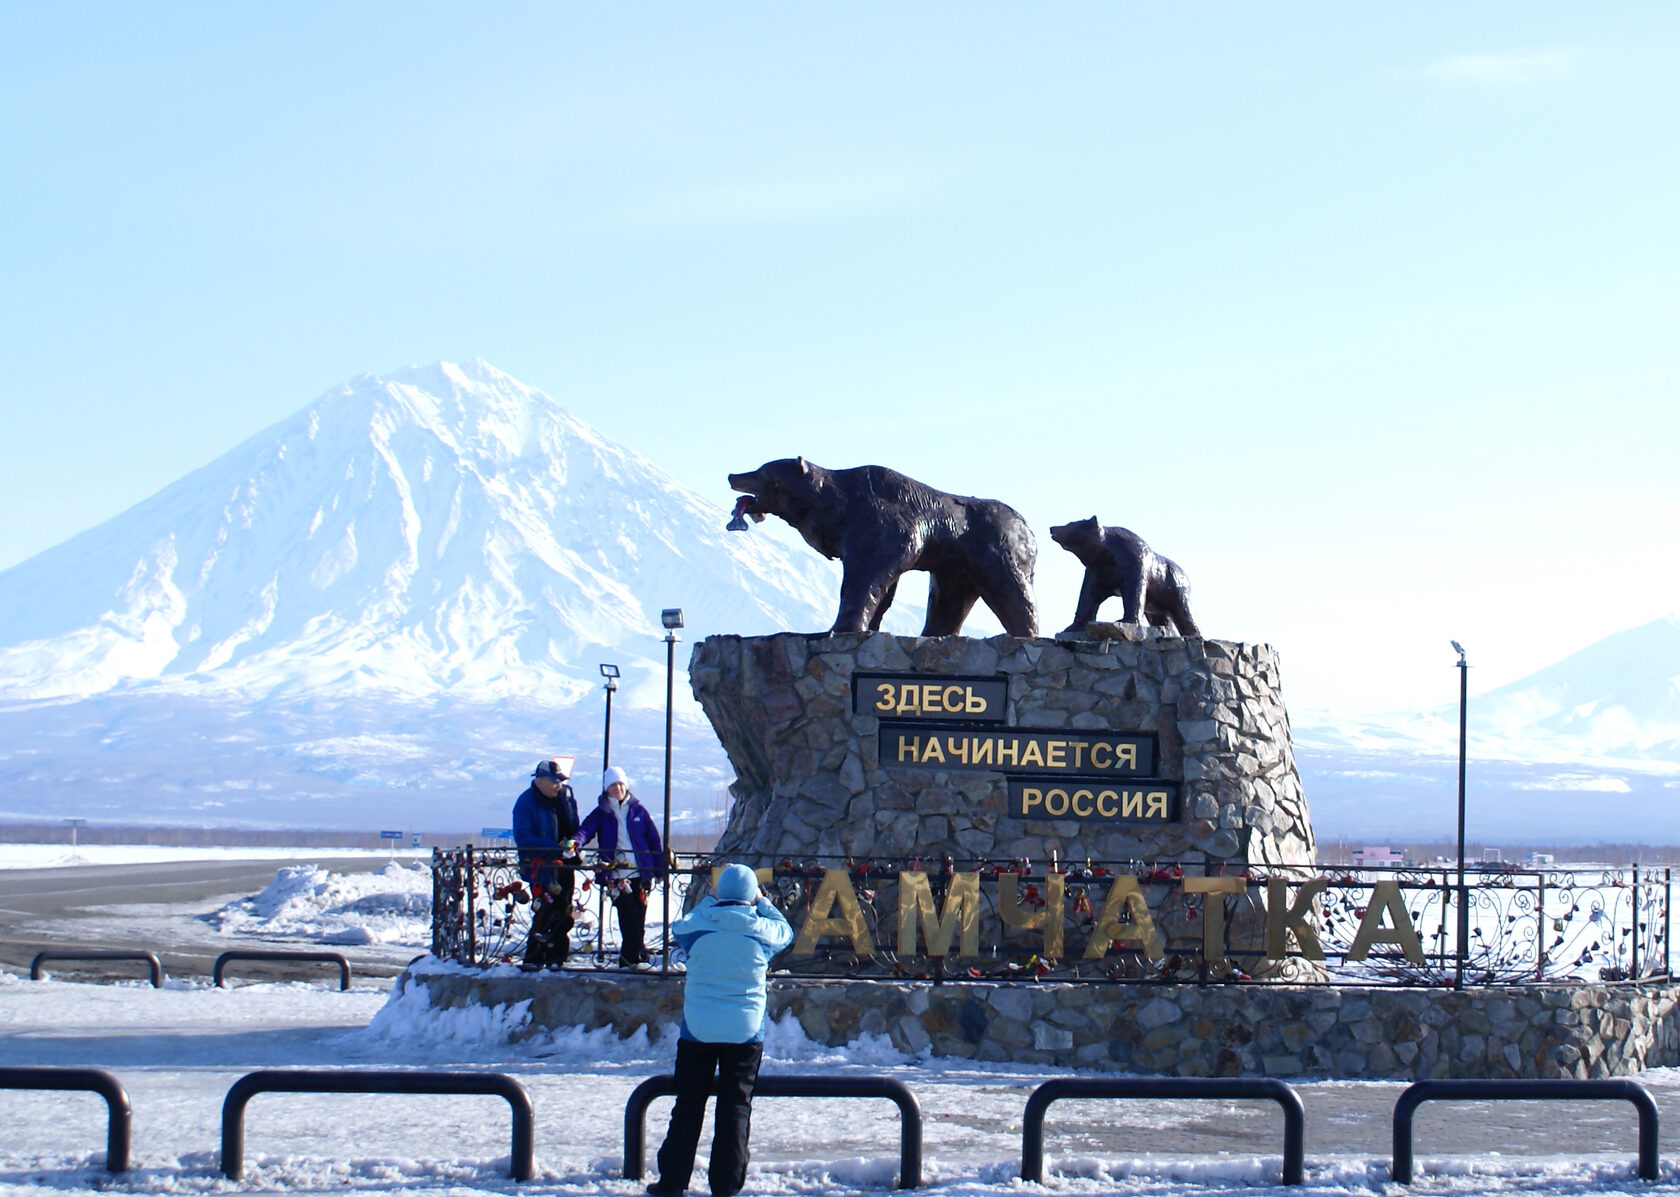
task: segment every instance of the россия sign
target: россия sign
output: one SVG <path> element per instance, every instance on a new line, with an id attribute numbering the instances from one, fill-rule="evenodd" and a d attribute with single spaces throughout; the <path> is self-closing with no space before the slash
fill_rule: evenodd
<path id="1" fill-rule="evenodd" d="M 1112 821 L 1173 822 L 1179 818 L 1179 788 L 1176 784 L 1153 781 L 1126 783 L 1097 778 L 1059 778 L 1048 782 L 1035 778 L 1009 777 L 1007 781 L 1009 799 L 1007 813 L 1013 817 L 1027 819 L 1066 819 Z"/>

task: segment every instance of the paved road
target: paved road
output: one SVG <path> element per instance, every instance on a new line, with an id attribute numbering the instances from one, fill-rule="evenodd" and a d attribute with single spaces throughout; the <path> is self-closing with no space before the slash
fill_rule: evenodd
<path id="1" fill-rule="evenodd" d="M 378 871 L 387 863 L 380 858 L 319 856 L 287 859 L 195 861 L 139 864 L 63 866 L 43 869 L 0 870 L 0 966 L 26 971 L 35 954 L 44 949 L 136 949 L 157 951 L 169 976 L 209 976 L 215 957 L 232 946 L 286 946 L 257 943 L 235 944 L 216 938 L 208 926 L 182 914 L 180 908 L 208 910 L 231 898 L 256 894 L 272 882 L 278 869 L 287 865 L 317 864 L 340 873 Z M 359 976 L 393 976 L 415 951 L 377 946 L 332 948 L 347 954 Z M 144 964 L 54 964 L 50 965 L 57 975 L 96 976 L 144 976 Z M 308 976 L 295 966 L 275 967 L 241 963 L 240 976 Z"/>

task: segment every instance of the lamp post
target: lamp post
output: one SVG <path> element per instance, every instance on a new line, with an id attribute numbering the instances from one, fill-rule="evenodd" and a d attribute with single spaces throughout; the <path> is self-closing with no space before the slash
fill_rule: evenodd
<path id="1" fill-rule="evenodd" d="M 603 755 L 602 767 L 603 773 L 610 765 L 611 721 L 613 695 L 618 687 L 618 679 L 621 671 L 616 664 L 603 664 L 598 665 L 601 675 L 606 679 L 604 688 L 606 692 Z"/>
<path id="2" fill-rule="evenodd" d="M 679 609 L 662 609 L 661 622 L 667 633 L 665 639 L 667 650 L 667 689 L 662 843 L 669 862 L 672 853 L 670 837 L 674 693 L 674 659 L 675 647 L 679 639 L 675 631 L 684 626 L 683 610 Z M 667 864 L 662 890 L 663 908 L 661 972 L 669 974 L 670 918 L 670 892 L 673 879 L 671 870 Z"/>
<path id="3" fill-rule="evenodd" d="M 1455 640 L 1450 642 L 1453 649 L 1458 655 L 1457 667 L 1460 673 L 1457 837 L 1458 901 L 1454 989 L 1462 989 L 1469 934 L 1469 917 L 1465 857 L 1466 806 L 1467 708 L 1467 675 L 1468 667 L 1464 648 Z"/>

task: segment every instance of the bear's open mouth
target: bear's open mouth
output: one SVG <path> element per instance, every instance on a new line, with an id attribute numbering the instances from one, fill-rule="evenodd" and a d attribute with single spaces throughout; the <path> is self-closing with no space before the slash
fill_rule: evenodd
<path id="1" fill-rule="evenodd" d="M 731 522 L 740 521 L 745 516 L 751 516 L 755 522 L 763 522 L 766 516 L 754 507 L 757 496 L 750 493 L 744 493 L 738 498 L 731 513 Z"/>
<path id="2" fill-rule="evenodd" d="M 760 496 L 756 494 L 749 475 L 729 474 L 728 481 L 731 489 L 742 493 L 736 502 L 731 517 L 737 519 L 749 515 L 757 522 L 762 522 L 766 516 L 756 505 Z"/>

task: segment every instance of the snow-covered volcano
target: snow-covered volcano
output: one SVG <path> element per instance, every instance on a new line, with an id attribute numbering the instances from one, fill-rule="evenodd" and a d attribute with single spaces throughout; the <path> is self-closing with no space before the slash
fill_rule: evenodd
<path id="1" fill-rule="evenodd" d="M 724 629 L 749 633 L 827 625 L 834 571 L 814 555 L 795 556 L 769 537 L 725 533 L 726 513 L 642 458 L 568 415 L 554 400 L 479 361 L 361 376 L 99 527 L 0 575 L 0 698 L 80 698 L 145 681 L 175 691 L 209 685 L 259 697 L 286 690 L 480 700 L 532 694 L 561 705 L 593 688 L 603 649 L 660 661 L 660 606 L 683 606 L 692 636 Z"/>
<path id="2" fill-rule="evenodd" d="M 1468 709 L 1468 811 L 1472 838 L 1553 844 L 1630 841 L 1672 845 L 1680 842 L 1680 821 L 1674 813 L 1680 798 L 1680 616 L 1669 616 L 1607 637 L 1519 681 L 1470 698 Z M 1294 738 L 1316 824 L 1351 834 L 1419 840 L 1450 838 L 1455 819 L 1458 712 L 1456 703 L 1434 709 L 1347 720 L 1315 717 L 1295 720 Z"/>
<path id="3" fill-rule="evenodd" d="M 0 575 L 0 769 L 10 818 L 73 801 L 64 814 L 120 812 L 127 822 L 182 814 L 178 803 L 229 821 L 251 817 L 222 790 L 243 784 L 327 798 L 349 783 L 370 803 L 382 787 L 442 786 L 455 795 L 537 753 L 599 743 L 600 661 L 624 667 L 615 725 L 628 753 L 661 735 L 666 670 L 659 609 L 684 608 L 686 642 L 720 631 L 750 634 L 828 626 L 839 584 L 832 564 L 764 534 L 726 533 L 727 511 L 571 416 L 552 399 L 478 360 L 360 376 L 126 512 Z M 365 812 L 337 803 L 306 815 L 268 804 L 262 822 L 300 818 L 359 824 Z M 724 766 L 706 727 L 698 724 L 706 786 Z M 405 821 L 474 826 L 477 812 L 452 821 L 446 805 Z M 88 797 L 113 782 L 127 795 L 122 802 Z M 696 716 L 680 683 L 678 705 Z M 244 766 L 217 756 L 238 751 Z"/>

